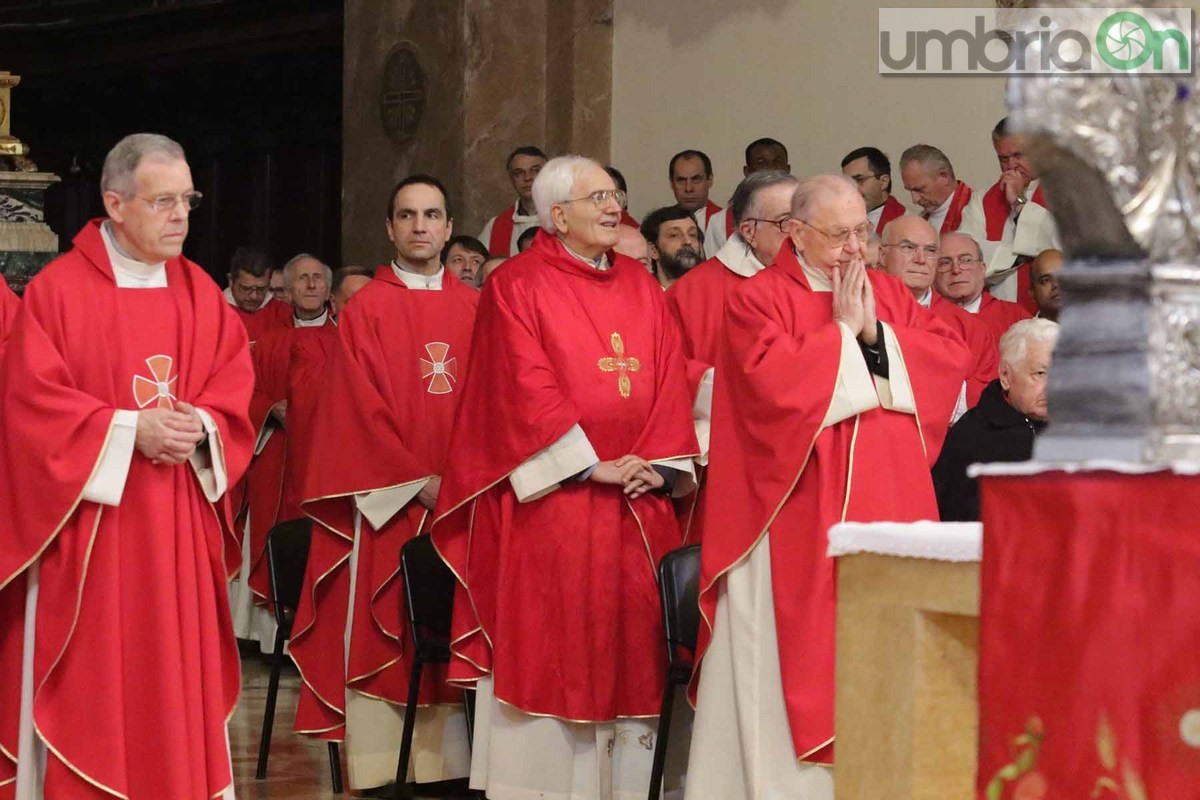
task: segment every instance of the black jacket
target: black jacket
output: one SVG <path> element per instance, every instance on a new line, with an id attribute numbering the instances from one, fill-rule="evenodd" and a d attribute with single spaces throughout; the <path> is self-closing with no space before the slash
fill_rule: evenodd
<path id="1" fill-rule="evenodd" d="M 998 378 L 985 388 L 977 405 L 966 412 L 950 430 L 939 458 L 932 472 L 940 515 L 943 521 L 974 521 L 979 519 L 979 495 L 976 480 L 966 476 L 967 467 L 974 463 L 1027 461 L 1031 458 L 1035 436 L 1045 427 L 1045 422 L 1031 421 L 1007 402 Z"/>

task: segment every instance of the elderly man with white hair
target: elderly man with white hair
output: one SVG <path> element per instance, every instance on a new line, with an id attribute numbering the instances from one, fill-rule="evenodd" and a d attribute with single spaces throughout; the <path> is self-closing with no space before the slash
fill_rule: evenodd
<path id="1" fill-rule="evenodd" d="M 958 334 L 919 306 L 899 279 L 865 267 L 864 250 L 871 227 L 864 201 L 853 181 L 843 175 L 821 175 L 801 182 L 792 197 L 785 239 L 770 267 L 732 289 L 725 308 L 725 346 L 717 367 L 701 573 L 698 693 L 686 795 L 689 800 L 826 800 L 833 797 L 835 565 L 826 555 L 826 531 L 837 521 L 926 520 L 937 512 L 929 469 L 938 453 L 969 364 L 969 352 Z"/>
<path id="2" fill-rule="evenodd" d="M 636 798 L 645 795 L 652 766 L 654 729 L 666 667 L 655 570 L 660 557 L 682 543 L 670 498 L 694 489 L 692 458 L 698 451 L 678 332 L 658 285 L 638 261 L 612 252 L 626 198 L 600 164 L 576 155 L 549 160 L 533 184 L 540 228 L 531 246 L 490 277 L 481 298 L 473 348 L 452 443 L 455 459 L 444 476 L 431 535 L 461 583 L 455 603 L 450 680 L 478 686 L 471 784 L 493 800 Z"/>
<path id="3" fill-rule="evenodd" d="M 1016 322 L 1000 340 L 1000 377 L 986 388 L 978 404 L 960 419 L 949 432 L 941 455 L 933 470 L 941 519 L 945 521 L 973 521 L 979 519 L 979 496 L 976 480 L 967 476 L 967 468 L 974 463 L 1028 461 L 1032 455 L 1035 437 L 1044 429 L 1050 417 L 1046 399 L 1047 377 L 1059 331 L 1058 323 L 1045 319 L 1035 318 Z"/>

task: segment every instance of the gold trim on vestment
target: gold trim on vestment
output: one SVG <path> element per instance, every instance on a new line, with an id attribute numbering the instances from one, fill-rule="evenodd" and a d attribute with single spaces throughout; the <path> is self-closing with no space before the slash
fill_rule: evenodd
<path id="1" fill-rule="evenodd" d="M 834 743 L 836 737 L 831 736 L 828 740 L 814 748 L 797 757 L 797 762 L 802 763 L 806 763 L 831 768 L 835 765 L 829 764 L 825 764 L 821 762 L 805 762 L 804 759 L 809 756 L 810 756 L 833 743 Z"/>
<path id="2" fill-rule="evenodd" d="M 404 701 L 397 701 L 352 687 L 347 686 L 348 689 L 363 697 L 382 702 L 390 706 L 402 708 L 407 708 L 408 704 Z M 439 708 L 457 709 L 465 706 L 465 702 L 435 702 L 433 703 L 419 703 L 415 706 L 418 710 L 422 709 Z"/>
<path id="3" fill-rule="evenodd" d="M 293 728 L 294 732 L 303 735 L 315 736 L 320 734 L 325 733 L 341 728 L 345 728 L 345 722 L 331 726 L 327 728 L 315 729 L 299 729 Z M 342 738 L 334 739 L 329 739 L 326 741 L 333 741 L 340 742 L 344 741 L 344 735 Z"/>
<path id="4" fill-rule="evenodd" d="M 841 512 L 839 522 L 845 522 L 851 497 L 853 481 L 854 459 L 861 416 L 856 414 L 849 451 L 849 455 L 846 479 L 846 487 L 844 496 L 844 500 Z"/>
<path id="5" fill-rule="evenodd" d="M 405 657 L 401 654 L 382 665 L 368 672 L 352 677 L 346 677 L 346 684 L 347 688 L 355 688 L 351 685 L 356 682 L 370 678 L 380 673 L 401 661 Z M 365 691 L 361 693 L 367 694 Z"/>
<path id="6" fill-rule="evenodd" d="M 653 554 L 642 523 L 636 511 L 633 507 L 632 501 L 628 496 L 623 494 L 622 497 L 629 509 L 639 529 L 639 533 L 641 537 L 651 569 L 651 574 L 657 584 L 656 565 L 654 562 Z M 672 516 L 674 516 L 673 507 L 672 510 Z"/>
<path id="7" fill-rule="evenodd" d="M 46 540 L 25 563 L 12 574 L 0 582 L 0 591 L 5 588 L 19 575 L 23 574 L 45 551 L 61 531 L 74 514 L 83 499 L 83 493 L 96 475 L 105 457 L 115 423 L 115 411 L 113 417 L 110 421 L 100 452 L 94 463 L 93 468 L 78 495 L 66 514 Z"/>
<path id="8" fill-rule="evenodd" d="M 349 560 L 351 554 L 347 553 L 340 558 L 324 573 L 316 578 L 313 583 L 310 592 L 313 600 L 314 614 L 313 622 L 298 631 L 293 631 L 289 640 L 294 643 L 301 636 L 311 630 L 316 620 L 316 615 L 315 611 L 317 607 L 315 595 L 318 586 L 343 564 Z M 344 709 L 340 709 L 324 698 L 304 675 L 304 670 L 298 661 L 293 657 L 293 661 L 304 683 L 318 700 L 331 710 L 339 714 L 344 718 L 345 714 Z"/>

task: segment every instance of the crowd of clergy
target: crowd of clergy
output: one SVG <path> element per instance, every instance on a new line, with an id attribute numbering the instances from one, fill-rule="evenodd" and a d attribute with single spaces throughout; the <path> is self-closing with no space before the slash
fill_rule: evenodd
<path id="1" fill-rule="evenodd" d="M 623 174 L 590 158 L 517 146 L 506 161 L 514 197 L 475 237 L 456 231 L 452 199 L 436 175 L 411 174 L 380 200 L 380 242 L 393 256 L 381 267 L 332 266 L 305 252 L 275 264 L 265 252 L 242 246 L 232 257 L 225 289 L 182 254 L 190 214 L 200 203 L 182 147 L 160 134 L 134 134 L 114 146 L 101 183 L 107 217 L 90 222 L 18 298 L 7 290 L 0 315 L 0 798 L 209 798 L 234 796 L 226 724 L 239 696 L 239 639 L 274 647 L 267 534 L 285 520 L 312 519 L 312 541 L 288 650 L 302 678 L 293 734 L 343 742 L 352 791 L 392 790 L 405 714 L 416 715 L 410 781 L 462 780 L 491 800 L 628 800 L 647 796 L 668 659 L 657 575 L 659 560 L 682 546 L 700 544 L 699 632 L 688 696 L 696 717 L 676 724 L 663 796 L 691 800 L 821 800 L 833 797 L 835 574 L 824 536 L 837 521 L 977 520 L 980 500 L 966 468 L 974 462 L 1027 460 L 1048 417 L 1044 388 L 1058 328 L 1062 255 L 1048 202 L 1019 136 L 1001 120 L 991 132 L 999 179 L 983 191 L 965 185 L 942 150 L 918 142 L 892 161 L 876 147 L 858 147 L 820 176 L 792 176 L 785 144 L 765 137 L 746 146 L 742 180 L 726 204 L 714 203 L 711 157 L 685 148 L 662 167 L 677 202 L 632 218 Z M 426 535 L 456 579 L 450 664 L 426 670 L 418 706 L 406 706 L 412 656 L 399 560 L 402 545 Z"/>

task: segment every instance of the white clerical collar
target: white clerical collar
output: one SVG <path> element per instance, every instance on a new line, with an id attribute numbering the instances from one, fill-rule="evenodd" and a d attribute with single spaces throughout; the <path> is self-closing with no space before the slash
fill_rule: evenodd
<path id="1" fill-rule="evenodd" d="M 442 290 L 443 284 L 444 266 L 439 265 L 438 271 L 431 275 L 426 275 L 412 271 L 401 265 L 398 261 L 394 260 L 391 265 L 396 276 L 404 283 L 407 288 L 414 290 Z"/>
<path id="2" fill-rule="evenodd" d="M 101 233 L 117 287 L 137 289 L 150 288 L 163 288 L 168 286 L 164 260 L 156 264 L 148 264 L 132 258 L 121 249 L 112 230 L 112 220 L 105 220 L 101 226 Z"/>
<path id="3" fill-rule="evenodd" d="M 917 299 L 918 304 L 926 308 L 930 308 L 932 301 L 932 288 L 927 288 L 922 296 Z"/>
<path id="4" fill-rule="evenodd" d="M 329 316 L 329 312 L 327 308 L 318 317 L 307 320 L 301 319 L 293 315 L 293 319 L 294 327 L 298 328 L 313 327 L 320 327 L 326 324 Z"/>
<path id="5" fill-rule="evenodd" d="M 515 223 L 532 223 L 538 221 L 536 210 L 529 214 L 521 214 L 521 201 L 519 200 L 514 203 L 513 210 L 513 219 Z"/>
<path id="6" fill-rule="evenodd" d="M 830 277 L 825 275 L 822 271 L 807 264 L 802 254 L 796 253 L 799 262 L 803 272 L 808 279 L 811 290 L 815 292 L 832 292 L 832 285 Z"/>
<path id="7" fill-rule="evenodd" d="M 980 310 L 982 301 L 982 292 L 975 299 L 968 303 L 960 305 L 966 311 L 973 314 L 978 314 Z"/>
<path id="8" fill-rule="evenodd" d="M 714 256 L 727 268 L 733 273 L 746 278 L 752 277 L 766 267 L 757 259 L 752 250 L 739 233 L 735 231 Z"/>
<path id="9" fill-rule="evenodd" d="M 939 232 L 951 205 L 957 192 L 957 187 L 956 191 L 952 192 L 940 206 L 929 214 L 928 220 L 935 231 Z"/>
<path id="10" fill-rule="evenodd" d="M 599 271 L 607 271 L 610 267 L 606 253 L 602 253 L 599 259 L 591 259 L 578 253 L 573 250 L 563 242 L 563 247 L 569 254 Z"/>

